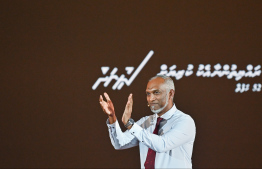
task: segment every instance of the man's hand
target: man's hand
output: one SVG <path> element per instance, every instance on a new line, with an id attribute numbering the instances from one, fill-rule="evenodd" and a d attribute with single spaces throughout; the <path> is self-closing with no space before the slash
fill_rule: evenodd
<path id="1" fill-rule="evenodd" d="M 116 120 L 115 112 L 113 104 L 109 97 L 110 96 L 106 93 L 104 93 L 104 95 L 107 101 L 104 101 L 102 95 L 100 95 L 99 102 L 101 107 L 105 114 L 106 113 L 109 117 L 109 123 L 111 124 L 115 122 Z"/>
<path id="2" fill-rule="evenodd" d="M 126 105 L 125 110 L 122 117 L 122 122 L 125 124 L 123 125 L 127 124 L 128 121 L 131 117 L 132 110 L 133 104 L 133 96 L 131 93 L 128 98 L 127 104 Z"/>

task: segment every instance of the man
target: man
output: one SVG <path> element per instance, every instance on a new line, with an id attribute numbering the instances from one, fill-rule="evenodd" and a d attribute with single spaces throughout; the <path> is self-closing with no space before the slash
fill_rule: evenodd
<path id="1" fill-rule="evenodd" d="M 107 93 L 103 93 L 107 101 L 104 101 L 102 96 L 100 95 L 99 101 L 103 110 L 108 116 L 107 124 L 109 129 L 109 134 L 111 142 L 115 149 L 124 149 L 133 147 L 139 145 L 140 151 L 141 168 L 192 168 L 191 158 L 193 149 L 193 145 L 195 137 L 195 123 L 191 117 L 178 110 L 173 102 L 173 98 L 175 93 L 175 89 L 173 81 L 170 77 L 162 75 L 157 75 L 149 80 L 146 90 L 147 99 L 148 105 L 154 114 L 142 118 L 135 123 L 131 117 L 133 103 L 132 94 L 130 94 L 122 117 L 122 121 L 127 129 L 124 133 L 122 132 L 116 117 L 113 104 Z"/>

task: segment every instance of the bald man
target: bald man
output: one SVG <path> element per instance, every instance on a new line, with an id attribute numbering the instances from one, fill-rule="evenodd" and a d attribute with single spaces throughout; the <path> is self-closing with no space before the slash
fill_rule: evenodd
<path id="1" fill-rule="evenodd" d="M 146 88 L 146 92 L 148 105 L 153 113 L 153 114 L 142 118 L 136 122 L 131 118 L 133 102 L 132 94 L 130 94 L 121 120 L 127 129 L 125 132 L 122 132 L 116 117 L 113 104 L 107 93 L 104 93 L 106 100 L 105 102 L 101 94 L 99 100 L 102 109 L 108 116 L 107 125 L 109 129 L 109 134 L 111 142 L 115 149 L 127 149 L 139 145 L 140 151 L 140 156 L 141 168 L 149 169 L 154 168 L 192 168 L 191 160 L 196 131 L 195 124 L 191 117 L 177 109 L 173 101 L 175 91 L 174 82 L 170 77 L 162 75 L 158 75 L 151 78 L 148 83 Z"/>

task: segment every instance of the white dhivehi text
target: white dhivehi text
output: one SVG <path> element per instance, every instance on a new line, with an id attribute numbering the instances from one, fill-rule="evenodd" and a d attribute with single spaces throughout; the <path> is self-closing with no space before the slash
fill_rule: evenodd
<path id="1" fill-rule="evenodd" d="M 128 80 L 125 76 L 125 74 L 122 74 L 120 77 L 117 75 L 116 74 L 118 70 L 118 68 L 116 67 L 112 70 L 109 76 L 101 77 L 97 79 L 97 80 L 92 87 L 93 90 L 97 90 L 96 89 L 99 85 L 99 84 L 104 82 L 104 87 L 107 87 L 113 79 L 117 81 L 115 83 L 112 87 L 113 90 L 117 90 L 115 89 L 121 90 L 125 83 L 128 86 L 132 85 L 131 84 L 143 68 L 152 56 L 155 53 L 153 52 L 155 51 L 151 50 L 140 64 Z M 128 75 L 129 75 L 133 72 L 134 68 L 135 67 L 126 67 L 125 69 Z M 106 66 L 107 67 L 101 67 L 101 68 L 103 75 L 107 75 L 106 74 L 110 68 Z"/>
<path id="2" fill-rule="evenodd" d="M 219 77 L 219 78 L 224 77 L 228 79 L 235 79 L 235 81 L 239 81 L 243 78 L 252 78 L 257 77 L 261 75 L 261 65 L 254 66 L 251 64 L 246 65 L 246 70 L 238 70 L 236 64 L 231 65 L 227 64 L 221 65 L 219 62 L 212 67 L 211 64 L 199 64 L 198 69 L 195 74 L 198 77 L 210 78 Z M 118 68 L 116 67 L 113 68 L 109 75 L 103 77 L 99 77 L 93 85 L 92 88 L 95 91 L 102 82 L 104 87 L 108 87 L 112 80 L 116 81 L 111 88 L 114 90 L 121 90 L 124 85 L 130 86 L 131 84 L 147 63 L 154 53 L 152 49 L 140 64 L 135 71 L 133 66 L 124 67 L 127 75 L 131 75 L 129 79 L 123 74 L 119 76 L 117 74 Z M 165 64 L 160 65 L 160 71 L 157 75 L 165 75 L 173 77 L 178 81 L 184 77 L 188 77 L 194 74 L 193 68 L 194 70 L 194 64 L 188 64 L 186 70 L 180 69 L 182 70 L 177 70 L 177 66 L 173 65 L 169 67 Z M 252 86 L 252 92 L 260 92 L 262 84 L 258 83 L 250 84 L 241 83 L 237 83 L 235 91 L 237 93 L 241 93 L 249 91 Z M 101 69 L 103 75 L 106 75 L 111 68 L 108 66 L 102 66 Z M 135 72 L 132 74 L 133 70 Z"/>
<path id="3" fill-rule="evenodd" d="M 200 77 L 211 78 L 216 77 L 214 76 L 221 77 L 226 76 L 228 80 L 229 79 L 235 79 L 235 81 L 238 81 L 244 77 L 246 77 L 253 78 L 261 75 L 261 65 L 258 65 L 254 67 L 250 64 L 246 66 L 246 70 L 237 70 L 237 65 L 232 63 L 231 68 L 228 64 L 222 65 L 218 63 L 218 64 L 214 65 L 213 67 L 213 71 L 211 71 L 211 65 L 209 64 L 205 65 L 203 64 L 199 64 L 198 69 L 195 76 Z M 172 77 L 173 77 L 177 80 L 179 80 L 185 76 L 186 77 L 191 76 L 193 73 L 194 64 L 188 64 L 187 69 L 188 70 L 176 70 L 177 66 L 175 65 L 170 66 L 168 70 L 168 65 L 164 64 L 163 63 L 160 67 L 160 72 L 157 74 L 162 75 L 166 75 Z M 250 84 L 240 83 L 239 82 L 236 86 L 235 92 L 237 93 L 241 93 L 249 91 L 250 87 Z M 255 92 L 259 92 L 261 91 L 261 87 L 262 85 L 259 83 L 254 83 L 252 91 Z"/>

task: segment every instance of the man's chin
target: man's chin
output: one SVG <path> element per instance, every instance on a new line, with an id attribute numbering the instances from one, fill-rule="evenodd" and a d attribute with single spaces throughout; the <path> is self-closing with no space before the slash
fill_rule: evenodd
<path id="1" fill-rule="evenodd" d="M 159 108 L 159 106 L 155 107 L 156 106 L 151 106 L 150 108 L 153 113 L 157 114 L 163 111 L 167 106 L 168 102 L 166 102 L 166 103 L 163 107 Z"/>
<path id="2" fill-rule="evenodd" d="M 160 113 L 165 107 L 159 108 L 155 108 L 153 105 L 151 108 L 150 106 L 151 111 L 156 114 Z"/>
<path id="3" fill-rule="evenodd" d="M 150 108 L 152 110 L 158 110 L 160 107 L 157 105 L 151 105 Z"/>

